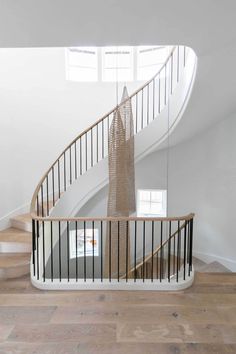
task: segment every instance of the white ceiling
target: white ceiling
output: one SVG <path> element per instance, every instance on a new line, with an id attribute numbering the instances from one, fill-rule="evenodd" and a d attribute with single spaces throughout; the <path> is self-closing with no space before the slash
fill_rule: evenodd
<path id="1" fill-rule="evenodd" d="M 186 112 L 172 138 L 173 143 L 192 136 L 217 120 L 225 118 L 236 110 L 236 72 L 235 68 L 236 58 L 236 0 L 145 0 L 88 0 L 84 1 L 74 0 L 42 0 L 38 1 L 26 0 L 0 0 L 0 47 L 38 47 L 92 45 L 98 46 L 115 45 L 183 44 L 191 46 L 199 57 L 198 70 L 195 87 Z"/>

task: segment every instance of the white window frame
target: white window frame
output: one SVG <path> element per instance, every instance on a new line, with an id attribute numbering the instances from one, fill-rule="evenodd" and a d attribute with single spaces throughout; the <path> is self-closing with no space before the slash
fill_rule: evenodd
<path id="1" fill-rule="evenodd" d="M 163 189 L 139 189 L 137 192 L 137 216 L 144 217 L 166 217 L 167 215 L 167 190 Z M 143 212 L 141 205 L 141 202 L 144 200 L 141 200 L 141 193 L 143 192 L 162 192 L 162 201 L 163 199 L 162 206 L 162 212 L 160 213 L 153 213 L 151 212 L 147 213 Z M 150 200 L 150 205 L 152 202 L 150 198 Z M 151 206 L 150 209 L 151 211 Z"/>

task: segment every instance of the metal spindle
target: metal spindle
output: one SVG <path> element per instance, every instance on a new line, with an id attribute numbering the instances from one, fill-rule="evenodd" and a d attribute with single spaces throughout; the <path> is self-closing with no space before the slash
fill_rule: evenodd
<path id="1" fill-rule="evenodd" d="M 171 221 L 169 221 L 169 232 L 168 247 L 168 280 L 170 283 L 170 264 L 171 248 Z"/>
<path id="2" fill-rule="evenodd" d="M 88 169 L 88 159 L 87 144 L 87 131 L 85 134 L 85 169 L 86 173 Z"/>
<path id="3" fill-rule="evenodd" d="M 66 155 L 64 151 L 63 155 L 64 159 L 64 191 L 66 191 Z"/>
<path id="4" fill-rule="evenodd" d="M 142 90 L 141 93 L 142 91 L 141 102 L 141 128 L 143 129 L 144 124 L 143 120 L 144 122 L 143 111 L 143 88 Z"/>
<path id="5" fill-rule="evenodd" d="M 70 279 L 70 264 L 69 251 L 70 239 L 69 241 L 70 234 L 69 225 L 69 221 L 67 221 L 67 279 L 69 283 Z"/>
<path id="6" fill-rule="evenodd" d="M 177 244 L 177 269 L 176 280 L 178 283 L 179 277 L 179 273 L 180 257 L 180 221 L 178 221 L 178 229 Z"/>
<path id="7" fill-rule="evenodd" d="M 58 172 L 58 192 L 59 200 L 61 195 L 60 184 L 60 163 L 59 158 L 57 162 L 58 170 L 57 168 Z"/>
<path id="8" fill-rule="evenodd" d="M 82 163 L 82 139 L 81 136 L 79 140 L 80 144 L 80 175 L 82 175 L 82 166 L 83 168 Z"/>
<path id="9" fill-rule="evenodd" d="M 76 283 L 78 280 L 78 223 L 76 219 L 75 223 L 76 233 L 75 238 L 76 236 Z"/>
<path id="10" fill-rule="evenodd" d="M 128 259 L 129 245 L 128 240 L 129 228 L 128 221 L 126 221 L 126 282 L 128 282 Z"/>
<path id="11" fill-rule="evenodd" d="M 103 222 L 101 219 L 101 282 L 103 282 Z"/>
<path id="12" fill-rule="evenodd" d="M 69 152 L 69 166 L 70 180 L 70 184 L 72 184 L 72 156 L 71 147 L 70 145 Z"/>
<path id="13" fill-rule="evenodd" d="M 50 225 L 50 238 L 51 254 L 51 282 L 53 282 L 53 274 L 54 276 L 53 271 L 53 248 L 54 250 L 53 243 L 53 225 L 51 220 Z"/>
<path id="14" fill-rule="evenodd" d="M 161 228 L 160 243 L 160 248 L 161 246 L 160 251 L 160 282 L 162 281 L 163 277 L 163 221 L 161 221 Z"/>
<path id="15" fill-rule="evenodd" d="M 75 178 L 77 181 L 78 175 L 77 160 L 77 141 L 75 141 L 74 145 L 74 149 L 75 163 Z"/>
<path id="16" fill-rule="evenodd" d="M 102 120 L 102 160 L 104 157 L 104 120 Z"/>
<path id="17" fill-rule="evenodd" d="M 98 136 L 99 132 L 98 127 L 98 123 L 96 126 L 96 137 L 97 147 L 96 151 L 97 149 L 96 154 L 97 158 L 97 162 L 98 164 L 99 156 L 98 152 L 99 150 L 99 141 Z"/>
<path id="18" fill-rule="evenodd" d="M 55 186 L 54 171 L 54 166 L 52 166 L 52 184 L 53 198 L 53 206 L 55 206 Z"/>
<path id="19" fill-rule="evenodd" d="M 109 280 L 111 283 L 111 221 L 109 221 Z"/>
<path id="20" fill-rule="evenodd" d="M 36 202 L 37 216 L 39 216 L 39 197 L 37 194 Z"/>
<path id="21" fill-rule="evenodd" d="M 43 218 L 44 216 L 44 203 L 43 188 L 43 184 L 42 182 L 41 189 L 41 212 Z"/>
<path id="22" fill-rule="evenodd" d="M 86 283 L 86 221 L 84 221 L 84 280 Z"/>
<path id="23" fill-rule="evenodd" d="M 45 283 L 45 279 L 46 273 L 45 275 L 46 270 L 45 259 L 45 223 L 46 222 L 42 221 L 42 227 L 43 249 L 43 280 Z M 37 221 L 37 228 L 39 231 L 39 221 Z M 38 244 L 37 246 L 37 259 L 38 257 Z"/>
<path id="24" fill-rule="evenodd" d="M 186 228 L 187 229 L 186 225 L 186 221 L 185 220 L 184 229 L 184 271 L 183 278 L 185 281 L 186 275 L 186 230 L 187 232 Z"/>
<path id="25" fill-rule="evenodd" d="M 152 221 L 152 230 L 151 228 L 152 242 L 151 240 L 152 244 L 152 251 L 151 266 L 151 280 L 153 283 L 153 277 L 154 267 L 154 263 L 153 265 L 154 261 L 154 221 Z"/>
<path id="26" fill-rule="evenodd" d="M 32 219 L 32 257 L 33 269 L 33 273 L 35 277 L 35 221 L 36 220 Z"/>
<path id="27" fill-rule="evenodd" d="M 146 269 L 145 264 L 145 242 L 146 244 L 145 237 L 145 230 L 146 232 L 145 225 L 145 221 L 143 221 L 143 275 L 142 273 L 143 277 L 143 283 L 145 279 L 145 267 Z"/>
<path id="28" fill-rule="evenodd" d="M 135 228 L 134 243 L 134 269 L 135 267 L 134 274 L 134 280 L 136 283 L 137 273 L 136 269 L 137 253 L 137 222 L 135 219 Z"/>
<path id="29" fill-rule="evenodd" d="M 47 216 L 49 215 L 49 197 L 48 182 L 48 174 L 46 177 L 46 202 Z"/>
<path id="30" fill-rule="evenodd" d="M 93 129 L 91 129 L 91 167 L 93 167 Z"/>
<path id="31" fill-rule="evenodd" d="M 117 224 L 118 231 L 117 229 L 118 235 L 117 234 L 118 238 L 118 247 L 117 262 L 117 279 L 119 283 L 119 267 L 120 269 L 119 265 L 120 251 L 120 221 L 118 221 L 117 223 L 118 225 Z"/>
<path id="32" fill-rule="evenodd" d="M 92 249 L 92 277 L 94 283 L 94 274 L 95 270 L 94 257 L 94 221 L 92 221 L 92 246 L 93 244 Z"/>
<path id="33" fill-rule="evenodd" d="M 59 251 L 58 249 L 59 255 L 58 253 L 59 257 L 59 279 L 61 283 L 61 270 L 62 266 L 61 261 L 61 223 L 59 220 L 58 224 L 58 228 L 59 244 Z"/>
<path id="34" fill-rule="evenodd" d="M 158 112 L 160 115 L 161 109 L 161 82 L 160 73 L 159 75 L 159 83 L 158 92 L 159 90 L 158 95 Z"/>

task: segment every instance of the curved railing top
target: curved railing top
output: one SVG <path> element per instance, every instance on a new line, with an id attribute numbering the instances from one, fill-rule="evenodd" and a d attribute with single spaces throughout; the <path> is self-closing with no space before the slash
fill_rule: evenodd
<path id="1" fill-rule="evenodd" d="M 104 120 L 108 118 L 108 127 L 109 125 L 109 117 L 126 101 L 124 101 L 118 105 L 81 133 L 67 146 L 42 177 L 34 192 L 31 203 L 30 211 L 32 218 L 40 220 L 68 220 L 66 221 L 75 220 L 79 220 L 79 218 L 49 218 L 49 211 L 46 216 L 45 217 L 43 210 L 41 214 L 38 212 L 39 206 L 39 195 L 41 190 L 42 197 L 41 204 L 43 209 L 44 200 L 42 188 L 44 183 L 46 182 L 46 189 L 48 189 L 48 177 L 51 172 L 53 180 L 52 184 L 54 184 L 54 171 L 58 163 L 58 168 L 60 160 L 64 156 L 65 161 L 65 153 L 69 151 L 71 159 L 71 147 L 81 140 L 83 136 L 87 136 L 88 132 L 91 132 L 92 137 L 92 132 L 97 126 L 97 135 L 98 133 L 98 128 L 99 124 L 103 124 Z M 173 57 L 176 50 L 177 52 L 178 64 L 179 66 L 179 54 L 180 46 L 176 47 L 173 47 L 168 56 L 165 62 L 156 74 L 149 80 L 126 99 L 128 100 L 133 98 L 136 96 L 137 101 L 137 95 L 142 92 L 147 88 L 153 83 L 153 96 L 154 92 L 155 81 L 159 76 L 159 86 L 160 84 L 160 78 L 162 73 L 167 67 L 169 62 L 171 62 L 171 69 L 173 72 Z M 190 215 L 186 217 L 176 218 L 154 218 L 160 221 L 163 220 L 186 220 L 186 218 L 192 218 L 194 214 L 190 214 Z M 58 174 L 59 198 L 60 200 L 60 188 L 59 171 Z M 186 47 L 183 47 L 184 53 L 183 59 L 185 64 L 185 53 Z M 47 205 L 45 208 L 49 209 L 49 200 L 45 200 Z M 53 207 L 55 204 L 55 196 L 53 190 Z M 110 220 L 110 218 L 98 218 L 100 220 Z M 137 218 L 127 218 L 130 220 L 134 220 Z M 74 181 L 79 177 L 75 175 Z M 97 163 L 98 161 L 98 152 L 97 154 Z M 159 98 L 159 105 L 160 103 L 160 96 Z M 165 98 L 165 105 L 166 103 L 166 96 Z M 154 114 L 154 107 L 153 109 L 153 116 Z M 66 184 L 64 189 L 66 191 Z M 137 126 L 136 128 L 136 134 L 137 132 Z M 84 221 L 87 218 L 83 218 Z M 92 218 L 94 220 L 97 218 Z M 141 220 L 140 218 L 137 219 Z M 166 77 L 166 71 L 165 74 Z M 160 92 L 160 86 L 159 89 Z"/>

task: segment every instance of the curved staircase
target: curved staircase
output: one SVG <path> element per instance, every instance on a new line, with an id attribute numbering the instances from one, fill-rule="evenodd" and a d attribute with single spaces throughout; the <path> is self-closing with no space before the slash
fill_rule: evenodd
<path id="1" fill-rule="evenodd" d="M 183 217 L 153 218 L 130 217 L 126 218 L 86 218 L 76 216 L 83 204 L 88 200 L 103 186 L 107 183 L 107 162 L 109 131 L 113 115 L 117 108 L 115 108 L 74 139 L 47 171 L 38 185 L 32 198 L 31 209 L 32 225 L 28 214 L 15 217 L 12 221 L 13 229 L 9 229 L 10 238 L 16 249 L 21 250 L 21 254 L 10 255 L 11 247 L 4 245 L 4 232 L 2 232 L 2 247 L 9 252 L 8 262 L 4 261 L 8 270 L 2 271 L 5 265 L 0 266 L 0 276 L 5 277 L 19 276 L 27 273 L 29 264 L 29 242 L 25 242 L 32 229 L 31 281 L 35 286 L 44 289 L 162 289 L 183 289 L 192 283 L 194 274 L 192 264 L 193 228 L 193 213 Z M 154 77 L 129 97 L 133 108 L 136 151 L 135 159 L 137 161 L 156 149 L 169 136 L 180 120 L 191 94 L 196 72 L 197 60 L 193 51 L 189 48 L 179 46 L 173 48 L 164 65 Z M 118 248 L 116 271 L 112 270 L 110 264 L 106 276 L 104 269 L 104 257 L 109 257 L 109 264 L 111 256 L 104 253 L 105 236 L 108 235 L 111 249 L 112 244 L 111 226 L 127 225 L 127 239 L 130 243 L 131 253 L 126 257 L 125 272 L 120 273 L 119 252 L 128 252 Z M 86 242 L 84 243 L 82 256 L 78 256 L 77 233 L 82 231 L 85 242 L 90 231 L 93 245 L 90 256 L 86 256 Z M 94 243 L 95 231 L 99 233 L 99 256 L 95 255 Z M 70 243 L 75 245 L 76 254 L 73 261 L 70 256 Z M 20 231 L 21 237 L 17 233 L 17 228 L 25 231 Z M 3 259 L 7 259 L 4 254 Z"/>

